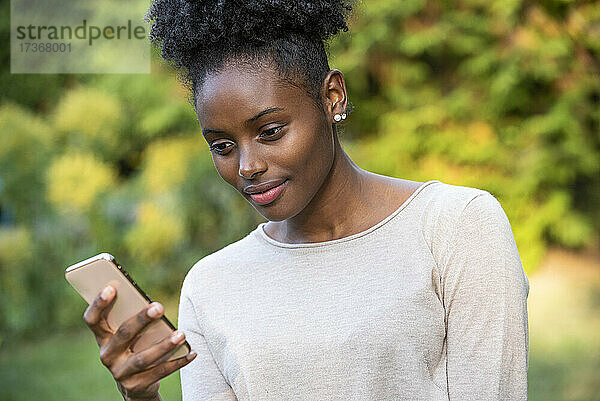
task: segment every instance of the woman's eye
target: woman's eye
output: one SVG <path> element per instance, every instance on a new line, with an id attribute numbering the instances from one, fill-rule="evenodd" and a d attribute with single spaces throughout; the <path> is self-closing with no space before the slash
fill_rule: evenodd
<path id="1" fill-rule="evenodd" d="M 260 136 L 268 140 L 272 140 L 277 139 L 273 137 L 278 137 L 281 132 L 282 132 L 283 126 L 279 126 L 263 131 Z"/>
<path id="2" fill-rule="evenodd" d="M 228 152 L 231 147 L 231 144 L 226 142 L 221 142 L 223 143 L 219 143 L 211 145 L 210 150 L 213 151 L 217 152 L 219 154 L 224 154 Z"/>

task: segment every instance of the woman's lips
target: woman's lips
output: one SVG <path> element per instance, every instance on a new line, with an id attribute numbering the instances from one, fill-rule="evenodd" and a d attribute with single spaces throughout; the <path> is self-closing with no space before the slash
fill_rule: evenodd
<path id="1" fill-rule="evenodd" d="M 261 205 L 265 205 L 270 203 L 274 201 L 281 193 L 287 185 L 287 180 L 281 184 L 266 191 L 262 193 L 254 194 L 250 194 L 250 196 L 257 204 Z"/>

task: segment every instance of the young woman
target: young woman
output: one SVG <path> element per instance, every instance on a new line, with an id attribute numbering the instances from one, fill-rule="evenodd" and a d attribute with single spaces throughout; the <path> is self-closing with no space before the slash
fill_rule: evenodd
<path id="1" fill-rule="evenodd" d="M 128 320 L 114 334 L 107 329 L 101 313 L 115 295 L 110 287 L 86 311 L 85 319 L 97 336 L 103 363 L 109 368 L 126 400 L 158 400 L 158 380 L 187 364 L 181 371 L 183 400 L 526 400 L 528 353 L 527 297 L 528 286 L 508 219 L 498 201 L 485 190 L 451 185 L 434 180 L 423 183 L 374 174 L 358 167 L 342 149 L 335 128 L 349 117 L 348 98 L 343 74 L 329 67 L 323 42 L 345 27 L 350 5 L 343 1 L 256 0 L 243 2 L 229 1 L 155 0 L 147 14 L 153 22 L 151 39 L 162 46 L 162 56 L 182 69 L 192 92 L 195 108 L 218 173 L 267 219 L 246 236 L 197 262 L 186 276 L 181 293 L 179 327 L 195 351 L 186 358 L 148 368 L 151 363 L 183 341 L 184 336 L 170 338 L 148 350 L 134 355 L 127 347 L 145 325 L 162 315 L 162 307 L 157 303 Z"/>

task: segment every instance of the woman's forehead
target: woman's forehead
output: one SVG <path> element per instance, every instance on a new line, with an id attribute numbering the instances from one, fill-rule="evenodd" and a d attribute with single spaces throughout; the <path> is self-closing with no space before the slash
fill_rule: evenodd
<path id="1" fill-rule="evenodd" d="M 208 102 L 223 96 L 229 97 L 233 94 L 239 95 L 250 94 L 254 94 L 257 92 L 265 92 L 271 89 L 271 82 L 277 78 L 268 70 L 262 69 L 252 70 L 245 68 L 229 67 L 207 75 L 200 87 L 198 99 L 203 102 Z"/>
<path id="2" fill-rule="evenodd" d="M 284 108 L 297 107 L 304 103 L 304 97 L 308 97 L 307 93 L 294 85 L 284 82 L 276 72 L 269 68 L 252 69 L 244 66 L 228 66 L 215 73 L 207 75 L 196 96 L 196 110 L 201 121 L 207 120 L 210 115 L 210 120 L 219 119 L 218 116 L 229 116 L 233 113 L 244 115 L 254 115 L 256 111 L 271 107 L 280 107 Z"/>

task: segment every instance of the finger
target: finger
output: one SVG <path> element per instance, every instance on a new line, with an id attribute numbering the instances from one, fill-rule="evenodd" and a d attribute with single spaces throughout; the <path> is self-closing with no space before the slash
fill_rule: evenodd
<path id="1" fill-rule="evenodd" d="M 166 337 L 158 343 L 147 349 L 132 355 L 128 359 L 117 372 L 113 374 L 116 380 L 120 381 L 132 375 L 142 371 L 147 370 L 153 366 L 156 362 L 165 357 L 185 342 L 185 334 L 179 331 L 174 331 L 171 335 Z"/>
<path id="2" fill-rule="evenodd" d="M 140 391 L 150 386 L 193 361 L 197 354 L 193 351 L 188 354 L 189 355 L 170 361 L 166 361 L 147 370 L 133 375 L 121 381 L 123 386 L 130 391 Z"/>
<path id="3" fill-rule="evenodd" d="M 106 315 L 112 302 L 114 299 L 116 293 L 116 289 L 109 285 L 104 288 L 96 297 L 88 307 L 84 313 L 83 319 L 94 334 L 99 345 L 112 334 L 112 332 L 106 321 Z"/>
<path id="4" fill-rule="evenodd" d="M 142 329 L 144 329 L 148 324 L 161 317 L 164 313 L 164 309 L 161 304 L 157 302 L 153 302 L 136 314 L 122 323 L 106 345 L 105 356 L 106 358 L 110 359 L 124 352 L 129 346 L 133 339 L 135 339 Z"/>

